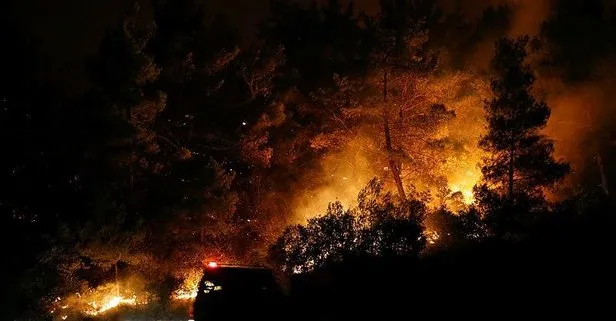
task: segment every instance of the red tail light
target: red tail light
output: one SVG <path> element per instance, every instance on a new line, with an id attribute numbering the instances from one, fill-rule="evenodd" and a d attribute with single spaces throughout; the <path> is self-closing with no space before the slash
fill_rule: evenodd
<path id="1" fill-rule="evenodd" d="M 208 268 L 217 268 L 218 266 L 217 262 L 209 262 L 207 265 Z"/>

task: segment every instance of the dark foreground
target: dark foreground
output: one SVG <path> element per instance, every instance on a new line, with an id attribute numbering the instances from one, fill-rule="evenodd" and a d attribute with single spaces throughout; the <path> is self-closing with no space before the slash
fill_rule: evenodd
<path id="1" fill-rule="evenodd" d="M 570 221 L 541 231 L 534 237 L 524 240 L 495 240 L 464 246 L 430 255 L 418 260 L 398 258 L 384 259 L 356 259 L 343 264 L 294 279 L 291 298 L 294 304 L 287 316 L 295 320 L 403 320 L 446 317 L 482 319 L 537 318 L 577 317 L 592 319 L 605 315 L 612 315 L 613 298 L 612 294 L 616 284 L 613 241 L 614 213 L 607 213 L 601 217 Z"/>
<path id="2" fill-rule="evenodd" d="M 496 239 L 470 244 L 461 244 L 446 251 L 435 251 L 419 259 L 399 258 L 356 258 L 308 274 L 296 275 L 283 283 L 287 293 L 281 306 L 266 317 L 268 321 L 285 320 L 327 321 L 354 320 L 391 320 L 438 319 L 444 317 L 499 320 L 504 319 L 567 318 L 598 319 L 606 315 L 613 315 L 613 290 L 616 286 L 613 231 L 616 214 L 609 211 L 599 216 L 567 221 L 560 224 L 550 223 L 547 228 L 539 228 L 530 236 L 524 239 Z M 187 316 L 180 313 L 171 318 L 149 315 L 120 313 L 106 316 L 103 320 L 187 320 Z M 249 304 L 234 302 L 228 307 L 230 312 L 223 320 L 262 320 L 253 318 Z M 240 314 L 243 318 L 231 317 Z"/>

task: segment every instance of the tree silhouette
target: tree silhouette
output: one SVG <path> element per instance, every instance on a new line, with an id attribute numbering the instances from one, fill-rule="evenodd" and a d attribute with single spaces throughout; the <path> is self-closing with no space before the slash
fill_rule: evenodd
<path id="1" fill-rule="evenodd" d="M 153 57 L 145 51 L 155 33 L 155 23 L 139 23 L 140 9 L 138 5 L 135 6 L 123 16 L 118 27 L 103 39 L 98 54 L 91 59 L 90 70 L 94 86 L 94 98 L 102 107 L 104 114 L 113 124 L 113 129 L 105 128 L 107 132 L 106 143 L 109 148 L 105 156 L 123 170 L 129 179 L 128 183 L 131 188 L 137 187 L 142 179 L 150 173 L 160 173 L 165 166 L 164 161 L 158 157 L 168 146 L 170 151 L 179 147 L 172 143 L 171 145 L 156 128 L 156 120 L 166 107 L 167 94 L 152 85 L 158 80 L 161 69 L 154 61 Z"/>
<path id="2" fill-rule="evenodd" d="M 545 102 L 536 100 L 531 93 L 536 78 L 525 61 L 527 54 L 526 47 L 529 40 L 527 36 L 514 39 L 503 38 L 496 43 L 496 54 L 492 61 L 494 77 L 490 85 L 495 97 L 484 105 L 488 124 L 488 132 L 480 141 L 480 147 L 492 156 L 483 161 L 482 170 L 485 183 L 478 187 L 478 198 L 482 204 L 501 204 L 486 210 L 492 214 L 496 212 L 510 217 L 518 212 L 537 210 L 542 204 L 544 188 L 549 188 L 565 176 L 569 169 L 568 165 L 553 158 L 554 145 L 552 141 L 539 132 L 545 126 L 550 115 L 550 108 Z"/>
<path id="3" fill-rule="evenodd" d="M 269 250 L 269 260 L 284 272 L 291 273 L 305 272 L 334 263 L 339 263 L 353 256 L 386 257 L 396 256 L 417 257 L 425 247 L 426 240 L 423 234 L 423 221 L 427 212 L 426 206 L 420 201 L 412 199 L 404 200 L 393 196 L 391 192 L 385 192 L 381 181 L 374 179 L 358 194 L 358 207 L 345 210 L 339 202 L 330 204 L 325 215 L 310 219 L 305 226 L 299 225 L 288 227 L 272 245 Z"/>
<path id="4" fill-rule="evenodd" d="M 433 232 L 431 242 L 435 243 L 440 248 L 460 245 L 472 241 L 476 241 L 485 237 L 487 232 L 483 223 L 479 212 L 473 207 L 466 209 L 455 214 L 444 207 L 440 207 L 426 216 L 425 225 Z"/>

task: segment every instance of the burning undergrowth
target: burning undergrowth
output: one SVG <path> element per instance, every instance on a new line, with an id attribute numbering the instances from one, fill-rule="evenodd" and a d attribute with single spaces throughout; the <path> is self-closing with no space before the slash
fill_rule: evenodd
<path id="1" fill-rule="evenodd" d="M 58 297 L 54 299 L 49 311 L 55 320 L 78 320 L 87 316 L 99 316 L 123 309 L 139 309 L 153 302 L 154 296 L 147 291 L 146 282 L 139 278 L 133 277 L 121 281 L 111 282 L 92 288 L 86 287 L 80 292 L 76 292 L 63 297 Z"/>
<path id="2" fill-rule="evenodd" d="M 158 288 L 143 278 L 134 276 L 116 281 L 103 284 L 93 288 L 85 286 L 81 292 L 77 292 L 53 299 L 49 307 L 49 312 L 54 320 L 81 320 L 86 317 L 98 317 L 102 318 L 110 315 L 121 314 L 125 317 L 134 314 L 141 317 L 149 315 L 153 317 L 156 315 L 165 316 L 177 314 L 179 316 L 186 317 L 192 303 L 197 294 L 198 284 L 203 272 L 201 268 L 184 271 L 177 271 L 181 276 L 175 289 L 168 298 L 160 298 L 159 294 L 155 294 Z M 169 300 L 168 304 L 162 303 Z"/>

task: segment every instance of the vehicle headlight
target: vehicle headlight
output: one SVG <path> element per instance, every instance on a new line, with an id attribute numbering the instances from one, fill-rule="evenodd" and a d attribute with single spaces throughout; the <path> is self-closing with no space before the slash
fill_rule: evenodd
<path id="1" fill-rule="evenodd" d="M 203 292 L 207 294 L 213 291 L 218 291 L 222 290 L 222 286 L 214 284 L 212 281 L 207 280 L 203 282 Z"/>

